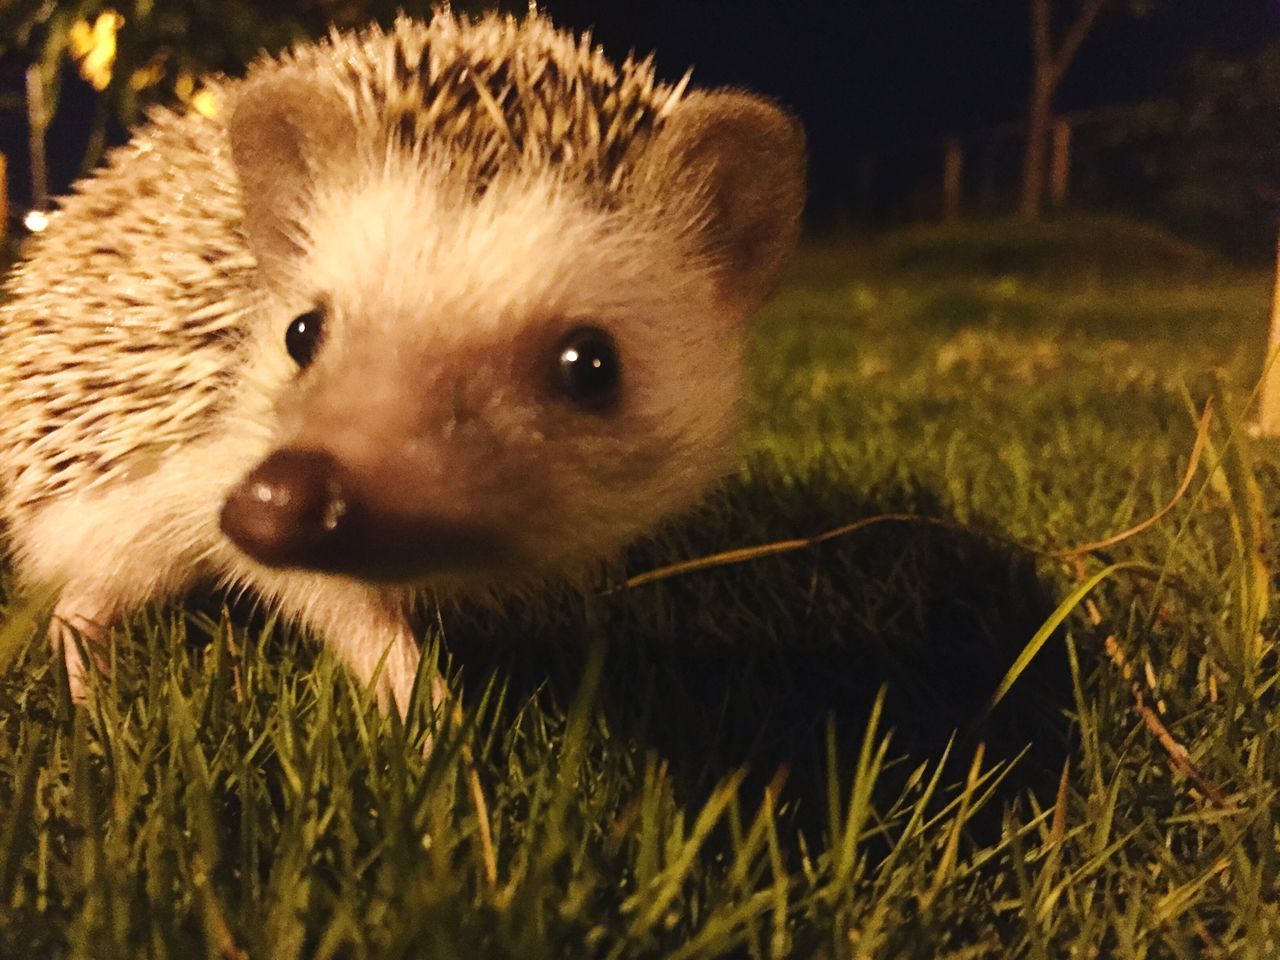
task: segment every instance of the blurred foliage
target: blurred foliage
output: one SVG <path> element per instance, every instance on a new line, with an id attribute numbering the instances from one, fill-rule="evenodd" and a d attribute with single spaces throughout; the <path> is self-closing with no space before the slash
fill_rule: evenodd
<path id="1" fill-rule="evenodd" d="M 1181 113 L 1180 148 L 1170 151 L 1166 158 L 1174 185 L 1173 202 L 1184 209 L 1217 218 L 1256 215 L 1260 206 L 1274 214 L 1280 210 L 1280 145 L 1275 134 L 1280 127 L 1280 41 L 1273 41 L 1251 57 L 1237 59 L 1206 55 L 1197 58 L 1190 71 L 1189 97 Z"/>
<path id="2" fill-rule="evenodd" d="M 1280 143 L 1275 135 L 1280 126 L 1280 41 L 1274 41 L 1247 55 L 1199 54 L 1188 64 L 1169 99 L 1147 103 L 1111 131 L 1112 170 L 1123 180 L 1118 168 L 1136 162 L 1137 180 L 1151 197 L 1149 208 L 1138 212 L 1158 216 L 1176 227 L 1235 249 L 1268 249 L 1280 209 Z"/>
<path id="3" fill-rule="evenodd" d="M 98 92 L 98 110 L 85 159 L 86 168 L 98 160 L 110 124 L 127 127 L 137 122 L 148 105 L 175 99 L 188 100 L 199 93 L 199 77 L 209 73 L 238 73 L 263 51 L 275 52 L 299 40 L 322 35 L 331 28 L 347 29 L 372 21 L 388 24 L 400 10 L 412 15 L 426 15 L 431 0 L 293 0 L 277 3 L 250 3 L 243 0 L 39 0 L 11 0 L 0 5 L 0 59 L 40 65 L 50 115 L 56 111 L 61 77 L 68 60 L 77 60 L 82 75 Z M 462 0 L 451 5 L 458 11 L 475 12 L 499 5 L 481 0 Z"/>

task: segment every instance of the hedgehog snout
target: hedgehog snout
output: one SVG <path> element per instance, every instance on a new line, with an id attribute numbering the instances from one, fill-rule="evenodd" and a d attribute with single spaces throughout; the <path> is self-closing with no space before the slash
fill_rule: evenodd
<path id="1" fill-rule="evenodd" d="M 376 582 L 413 582 L 440 571 L 460 572 L 493 567 L 505 561 L 507 546 L 502 535 L 471 519 L 426 510 L 406 513 L 400 505 L 388 503 L 388 491 L 381 489 L 390 477 L 368 478 L 345 468 L 338 458 L 322 450 L 285 448 L 272 453 L 232 490 L 222 508 L 219 525 L 228 538 L 246 554 L 267 566 L 297 568 L 341 574 Z"/>
<path id="2" fill-rule="evenodd" d="M 338 550 L 350 524 L 348 496 L 344 490 L 337 463 L 331 456 L 321 451 L 284 449 L 272 454 L 242 480 L 225 501 L 220 518 L 221 529 L 235 544 L 255 559 L 270 566 L 313 566 L 328 554 Z"/>

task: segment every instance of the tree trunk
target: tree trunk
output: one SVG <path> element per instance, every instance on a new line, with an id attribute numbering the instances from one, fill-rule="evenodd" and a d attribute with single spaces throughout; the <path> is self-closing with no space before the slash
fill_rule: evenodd
<path id="1" fill-rule="evenodd" d="M 1266 437 L 1280 437 L 1280 228 L 1277 233 L 1276 276 L 1273 295 L 1267 353 L 1264 362 L 1264 369 L 1259 401 L 1259 410 L 1257 428 L 1258 435 Z"/>
<path id="2" fill-rule="evenodd" d="M 953 222 L 959 219 L 963 189 L 964 147 L 959 138 L 948 137 L 945 144 L 943 179 L 943 215 L 946 222 Z"/>
<path id="3" fill-rule="evenodd" d="M 8 184 L 7 159 L 5 153 L 0 153 L 0 263 L 7 259 L 4 247 L 7 241 L 8 219 L 9 215 L 8 204 Z"/>
<path id="4" fill-rule="evenodd" d="M 1030 32 L 1033 64 L 1026 150 L 1024 157 L 1022 187 L 1019 211 L 1024 220 L 1034 220 L 1039 218 L 1043 205 L 1047 172 L 1046 168 L 1053 117 L 1053 102 L 1055 93 L 1063 77 L 1102 11 L 1111 0 L 1081 0 L 1075 17 L 1055 48 L 1053 37 L 1053 0 L 1030 0 Z"/>
<path id="5" fill-rule="evenodd" d="M 1059 211 L 1065 208 L 1068 200 L 1070 179 L 1072 129 L 1070 123 L 1066 120 L 1060 118 L 1054 121 L 1052 131 L 1052 152 L 1049 194 L 1052 207 Z"/>
<path id="6" fill-rule="evenodd" d="M 31 65 L 26 72 L 26 89 L 29 130 L 29 144 L 32 187 L 32 208 L 43 210 L 48 207 L 48 178 L 45 141 L 48 119 L 45 103 L 43 77 L 39 65 Z"/>
<path id="7" fill-rule="evenodd" d="M 101 159 L 105 151 L 107 130 L 110 119 L 109 98 L 112 92 L 108 91 L 99 95 L 95 108 L 89 135 L 81 162 L 80 175 L 85 176 L 91 173 Z"/>
<path id="8" fill-rule="evenodd" d="M 1054 84 L 1051 69 L 1038 68 L 1033 79 L 1031 99 L 1028 114 L 1028 127 L 1022 174 L 1022 186 L 1019 210 L 1020 216 L 1026 220 L 1038 220 L 1042 210 L 1045 186 L 1048 146 L 1052 124 L 1052 101 Z"/>

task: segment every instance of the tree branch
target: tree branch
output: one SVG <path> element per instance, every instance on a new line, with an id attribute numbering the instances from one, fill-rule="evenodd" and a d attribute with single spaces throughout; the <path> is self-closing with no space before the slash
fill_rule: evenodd
<path id="1" fill-rule="evenodd" d="M 1054 59 L 1052 69 L 1055 87 L 1069 67 L 1083 42 L 1088 35 L 1101 12 L 1110 0 L 1083 0 L 1077 17 L 1068 30 Z"/>
<path id="2" fill-rule="evenodd" d="M 1031 16 L 1030 20 L 1031 36 L 1034 58 L 1037 70 L 1052 62 L 1053 58 L 1051 30 L 1051 0 L 1031 0 Z"/>

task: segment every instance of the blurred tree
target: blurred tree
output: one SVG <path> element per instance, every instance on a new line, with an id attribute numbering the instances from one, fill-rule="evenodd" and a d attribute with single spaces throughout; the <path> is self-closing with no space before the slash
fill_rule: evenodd
<path id="1" fill-rule="evenodd" d="M 1019 210 L 1024 219 L 1037 219 L 1042 212 L 1047 179 L 1048 149 L 1054 121 L 1054 99 L 1063 78 L 1085 41 L 1093 31 L 1105 9 L 1119 4 L 1119 0 L 1077 0 L 1069 14 L 1064 14 L 1065 4 L 1060 0 L 1029 0 L 1032 70 L 1027 119 L 1028 128 L 1024 152 Z M 1144 13 L 1149 5 L 1145 0 L 1129 0 L 1128 6 L 1133 13 Z"/>
<path id="2" fill-rule="evenodd" d="M 1052 123 L 1054 97 L 1063 77 L 1109 0 L 1079 0 L 1079 6 L 1061 39 L 1056 44 L 1053 37 L 1054 17 L 1054 0 L 1030 0 L 1030 34 L 1033 54 L 1031 84 L 1027 119 L 1028 127 L 1023 162 L 1020 213 L 1026 219 L 1038 218 L 1042 209 L 1045 189 L 1048 146 Z"/>

